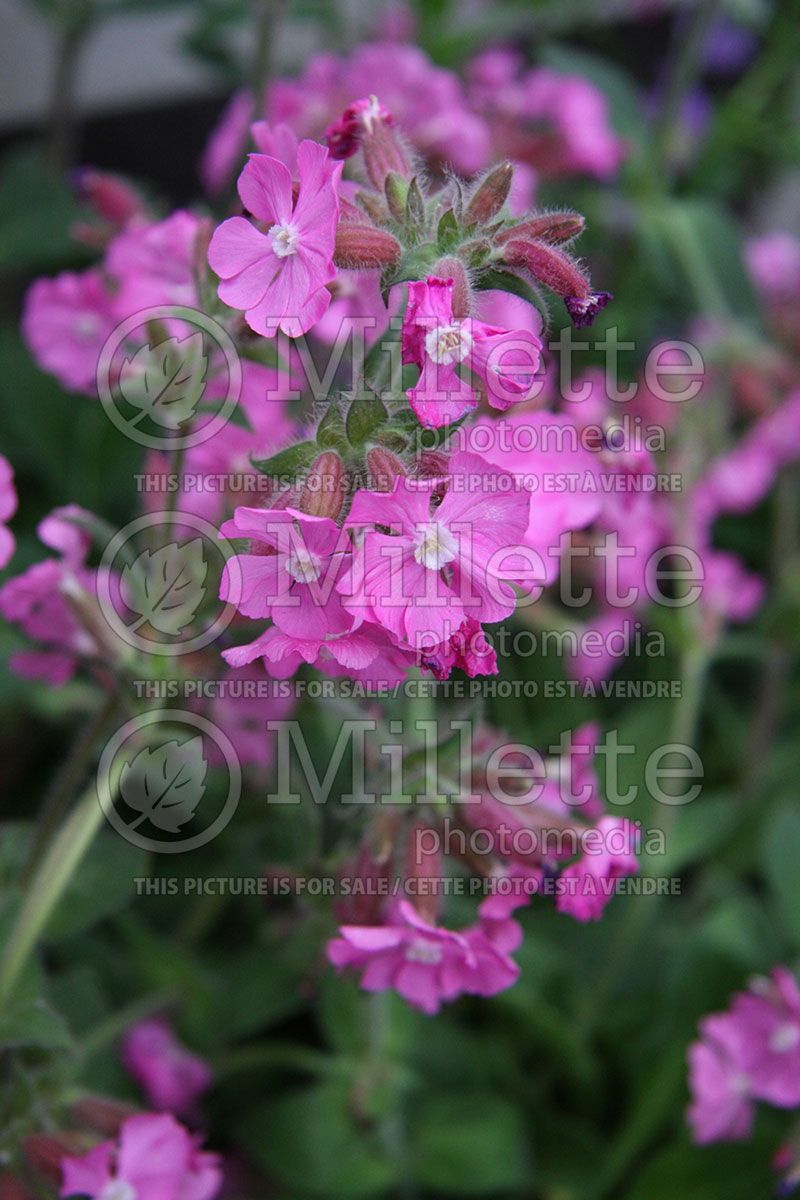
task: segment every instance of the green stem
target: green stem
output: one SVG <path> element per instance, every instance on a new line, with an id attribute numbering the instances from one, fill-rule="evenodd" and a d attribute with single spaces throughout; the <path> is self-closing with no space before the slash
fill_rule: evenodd
<path id="1" fill-rule="evenodd" d="M 47 793 L 32 841 L 27 861 L 22 873 L 22 883 L 27 883 L 55 829 L 61 822 L 70 803 L 85 774 L 94 747 L 102 733 L 107 729 L 118 710 L 119 696 L 114 693 L 107 696 L 75 742 L 67 758 L 60 768 Z"/>
<path id="2" fill-rule="evenodd" d="M 75 95 L 78 60 L 88 32 L 88 22 L 81 21 L 60 31 L 58 37 L 53 79 L 51 88 L 48 127 L 48 159 L 53 169 L 60 174 L 66 171 L 74 161 L 76 145 L 75 114 Z"/>
<path id="3" fill-rule="evenodd" d="M 43 931 L 64 894 L 104 819 L 104 813 L 99 794 L 102 789 L 109 804 L 117 789 L 122 763 L 114 766 L 107 780 L 99 780 L 89 787 L 58 833 L 31 880 L 11 934 L 0 958 L 0 1005 L 7 1002 Z"/>

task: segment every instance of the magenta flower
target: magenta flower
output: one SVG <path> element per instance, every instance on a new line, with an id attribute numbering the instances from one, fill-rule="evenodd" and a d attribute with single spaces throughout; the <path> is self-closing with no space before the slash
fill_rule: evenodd
<path id="1" fill-rule="evenodd" d="M 195 246 L 201 224 L 199 217 L 186 211 L 178 210 L 162 221 L 136 225 L 123 231 L 110 243 L 106 253 L 105 268 L 118 284 L 113 306 L 121 319 L 146 308 L 169 305 L 194 307 L 198 304 L 194 262 Z"/>
<path id="2" fill-rule="evenodd" d="M 745 246 L 745 262 L 749 273 L 763 301 L 768 304 L 779 305 L 800 300 L 800 239 L 787 232 L 776 232 L 752 239 Z"/>
<path id="3" fill-rule="evenodd" d="M 14 553 L 15 545 L 15 538 L 6 525 L 17 509 L 17 496 L 14 484 L 14 475 L 12 467 L 6 458 L 0 454 L 0 570 L 6 566 Z"/>
<path id="4" fill-rule="evenodd" d="M 208 1065 L 179 1042 L 167 1021 L 161 1018 L 152 1018 L 132 1026 L 123 1037 L 120 1050 L 122 1063 L 142 1089 L 149 1104 L 156 1110 L 170 1112 L 180 1116 L 191 1116 L 199 1098 L 211 1085 L 213 1077 Z"/>
<path id="5" fill-rule="evenodd" d="M 384 630 L 365 622 L 348 632 L 317 638 L 288 635 L 273 625 L 251 643 L 223 651 L 223 656 L 230 666 L 239 667 L 261 658 L 268 673 L 276 678 L 291 678 L 303 663 L 315 666 L 326 674 L 356 678 L 373 686 L 385 686 L 402 681 L 415 660 L 407 651 L 396 645 Z"/>
<path id="6" fill-rule="evenodd" d="M 785 967 L 779 966 L 773 970 L 771 979 L 757 979 L 749 991 L 735 996 L 732 1006 L 732 1017 L 740 1021 L 747 1030 L 751 1045 L 750 1077 L 752 1094 L 758 1099 L 783 1108 L 794 1108 L 800 1105 L 800 990 L 794 977 Z"/>
<path id="7" fill-rule="evenodd" d="M 479 622 L 501 620 L 513 611 L 517 600 L 509 580 L 515 578 L 516 560 L 511 560 L 528 523 L 528 495 L 507 475 L 476 455 L 460 451 L 450 458 L 445 496 L 437 506 L 434 502 L 440 481 L 396 478 L 393 493 L 357 491 L 346 525 L 351 528 L 368 527 L 354 548 L 353 567 L 338 584 L 346 606 L 358 616 L 383 626 L 397 642 L 429 656 L 441 643 L 448 643 L 469 616 Z M 383 533 L 376 527 L 392 527 L 394 533 Z"/>
<path id="8" fill-rule="evenodd" d="M 410 404 L 421 423 L 427 427 L 438 427 L 457 420 L 477 404 L 478 396 L 470 378 L 458 371 L 470 371 L 480 382 L 490 405 L 502 411 L 531 396 L 540 362 L 541 340 L 529 329 L 510 331 L 468 317 L 459 319 L 453 316 L 453 281 L 430 277 L 425 281 L 411 282 L 402 333 L 403 362 L 416 364 L 420 369 L 419 381 L 407 393 Z"/>
<path id="9" fill-rule="evenodd" d="M 690 1046 L 688 1051 L 689 1083 L 692 1099 L 687 1115 L 694 1141 L 701 1144 L 722 1140 L 739 1140 L 747 1137 L 751 1130 L 754 1112 L 749 1071 L 752 1055 L 746 1028 L 729 1013 L 708 1016 L 700 1024 L 701 1039 Z"/>
<path id="10" fill-rule="evenodd" d="M 83 1196 L 95 1200 L 212 1200 L 218 1193 L 222 1180 L 218 1155 L 201 1151 L 187 1130 L 168 1114 L 143 1114 L 128 1118 L 122 1125 L 117 1143 L 110 1141 L 99 1144 L 82 1157 L 65 1157 L 62 1163 L 63 1179 L 60 1197 Z"/>
<path id="11" fill-rule="evenodd" d="M 21 328 L 24 339 L 38 365 L 57 378 L 66 389 L 92 394 L 96 388 L 95 384 L 99 355 L 116 322 L 111 296 L 99 271 L 89 270 L 82 273 L 65 272 L 52 279 L 43 278 L 35 281 L 26 294 Z"/>
<path id="12" fill-rule="evenodd" d="M 100 651 L 95 638 L 78 620 L 67 596 L 80 595 L 90 603 L 96 598 L 96 573 L 85 566 L 89 548 L 89 537 L 70 518 L 88 518 L 92 516 L 74 504 L 55 510 L 41 522 L 37 530 L 40 540 L 60 555 L 34 564 L 19 575 L 10 579 L 0 587 L 0 615 L 18 626 L 38 647 L 13 653 L 8 661 L 13 671 L 24 677 L 43 680 L 55 686 L 65 683 L 73 676 L 81 659 L 95 658 Z"/>
<path id="13" fill-rule="evenodd" d="M 482 923 L 460 933 L 427 923 L 407 900 L 400 900 L 387 924 L 375 926 L 343 926 L 327 946 L 328 960 L 339 969 L 349 967 L 362 971 L 361 986 L 370 993 L 393 989 L 412 1005 L 433 1016 L 444 1001 L 451 1001 L 463 993 L 491 996 L 513 984 L 518 976 L 518 968 L 503 947 L 510 940 L 509 920 L 488 920 L 489 933 Z"/>
<path id="14" fill-rule="evenodd" d="M 293 338 L 307 331 L 325 313 L 331 298 L 326 286 L 336 275 L 332 259 L 338 215 L 338 187 L 342 165 L 331 162 L 326 148 L 306 140 L 299 145 L 297 157 L 300 185 L 297 200 L 293 200 L 292 177 L 287 167 L 276 159 L 260 154 L 251 154 L 237 185 L 244 208 L 264 227 L 263 231 L 243 217 L 230 218 L 217 228 L 210 242 L 208 260 L 213 270 L 220 276 L 219 295 L 224 302 L 245 312 L 245 319 L 254 332 L 273 337 L 279 329 Z"/>
<path id="15" fill-rule="evenodd" d="M 271 617 L 276 627 L 290 637 L 319 640 L 351 630 L 353 617 L 347 612 L 335 587 L 349 559 L 349 541 L 331 518 L 311 516 L 294 509 L 260 509 L 239 507 L 232 519 L 221 526 L 223 535 L 235 538 L 250 537 L 251 553 L 235 556 L 235 568 L 227 564 L 221 583 L 220 597 L 235 603 L 242 614 L 255 619 Z"/>
<path id="16" fill-rule="evenodd" d="M 626 819 L 605 816 L 584 836 L 585 852 L 578 861 L 565 868 L 560 877 L 560 888 L 556 903 L 557 911 L 568 914 L 583 922 L 599 919 L 614 893 L 616 880 L 639 871 L 639 866 L 634 850 L 633 826 Z M 592 847 L 588 844 L 591 837 Z"/>

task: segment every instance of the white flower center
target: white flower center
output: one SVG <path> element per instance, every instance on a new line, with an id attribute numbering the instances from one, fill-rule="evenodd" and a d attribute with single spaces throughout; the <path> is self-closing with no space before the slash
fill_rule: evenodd
<path id="1" fill-rule="evenodd" d="M 99 329 L 99 319 L 95 314 L 84 312 L 77 317 L 74 326 L 75 332 L 78 337 L 88 340 L 94 337 L 97 333 Z"/>
<path id="2" fill-rule="evenodd" d="M 794 1023 L 789 1022 L 779 1027 L 773 1034 L 770 1040 L 770 1047 L 773 1052 L 778 1053 L 785 1053 L 795 1048 L 800 1040 L 800 1026 Z"/>
<path id="3" fill-rule="evenodd" d="M 283 221 L 270 227 L 267 234 L 276 257 L 283 258 L 288 257 L 297 253 L 300 242 L 300 232 L 291 222 Z"/>
<path id="4" fill-rule="evenodd" d="M 318 581 L 320 573 L 320 560 L 303 546 L 299 546 L 285 558 L 284 568 L 291 577 L 299 583 L 308 583 Z"/>
<path id="5" fill-rule="evenodd" d="M 473 338 L 461 322 L 456 322 L 450 325 L 438 326 L 430 330 L 425 336 L 425 347 L 427 355 L 437 364 L 450 365 L 462 362 L 472 349 Z"/>
<path id="6" fill-rule="evenodd" d="M 416 938 L 407 945 L 405 952 L 406 961 L 431 965 L 435 965 L 441 962 L 442 956 L 442 949 L 438 943 L 422 938 Z"/>
<path id="7" fill-rule="evenodd" d="M 418 530 L 416 537 L 414 555 L 416 561 L 429 569 L 438 570 L 451 562 L 458 556 L 458 546 L 456 538 L 445 526 L 434 520 L 427 523 Z"/>
<path id="8" fill-rule="evenodd" d="M 738 1096 L 744 1097 L 749 1094 L 751 1085 L 749 1075 L 740 1072 L 733 1075 L 730 1080 L 730 1086 L 733 1093 Z"/>
<path id="9" fill-rule="evenodd" d="M 111 1180 L 100 1192 L 98 1200 L 137 1200 L 138 1194 L 135 1188 L 125 1180 L 118 1179 L 116 1180 Z"/>

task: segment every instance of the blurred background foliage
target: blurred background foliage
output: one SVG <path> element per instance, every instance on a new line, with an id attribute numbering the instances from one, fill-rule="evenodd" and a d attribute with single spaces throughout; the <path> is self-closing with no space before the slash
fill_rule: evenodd
<path id="1" fill-rule="evenodd" d="M 800 814 L 797 779 L 800 694 L 798 609 L 777 585 L 757 620 L 710 672 L 698 743 L 707 774 L 702 797 L 676 816 L 667 856 L 646 869 L 680 878 L 680 896 L 618 899 L 600 924 L 582 927 L 540 903 L 525 913 L 520 983 L 492 1001 L 464 1000 L 430 1020 L 389 994 L 368 999 L 324 965 L 321 949 L 330 923 L 329 902 L 169 896 L 132 899 L 132 877 L 258 875 L 269 862 L 289 868 L 324 860 L 328 839 L 320 809 L 265 811 L 261 794 L 246 794 L 236 820 L 210 848 L 160 863 L 107 834 L 100 838 L 46 938 L 47 977 L 31 967 L 24 994 L 48 996 L 33 1022 L 14 1010 L 0 1014 L 0 1038 L 59 1051 L 47 1068 L 99 1091 L 135 1097 L 116 1059 L 116 1037 L 133 1015 L 169 1003 L 185 1041 L 211 1060 L 219 1079 L 207 1105 L 215 1149 L 244 1148 L 238 1195 L 284 1200 L 357 1200 L 369 1197 L 507 1196 L 562 1200 L 757 1200 L 772 1193 L 769 1158 L 786 1127 L 786 1115 L 760 1111 L 754 1140 L 741 1146 L 691 1147 L 684 1124 L 686 1048 L 700 1015 L 721 1006 L 751 973 L 800 960 Z M 530 60 L 590 77 L 610 100 L 613 127 L 632 147 L 616 184 L 549 184 L 538 199 L 545 205 L 567 202 L 589 218 L 582 249 L 597 280 L 614 292 L 613 320 L 638 350 L 622 360 L 631 378 L 655 338 L 681 336 L 697 312 L 723 308 L 763 334 L 741 256 L 744 233 L 798 217 L 800 11 L 794 1 L 738 0 L 704 6 L 624 0 L 509 0 L 486 6 L 455 0 L 418 0 L 417 39 L 436 61 L 453 68 L 491 42 L 511 38 Z M 32 363 L 17 330 L 21 296 L 31 276 L 85 264 L 87 255 L 68 235 L 76 213 L 69 185 L 49 165 L 53 131 L 7 138 L 0 161 L 1 388 L 0 445 L 16 468 L 19 494 L 17 569 L 39 557 L 35 523 L 54 505 L 75 501 L 120 524 L 134 511 L 138 451 L 112 428 L 97 403 L 65 393 Z M 4 675 L 0 695 L 3 836 L 0 842 L 0 885 L 11 895 L 26 826 L 57 761 L 86 718 L 88 698 L 79 682 L 55 692 Z M 197 195 L 196 160 L 223 99 L 88 119 L 75 132 L 75 159 L 140 177 L 167 208 Z M 670 701 L 565 698 L 491 701 L 492 723 L 537 746 L 590 718 L 637 748 L 622 764 L 622 785 L 641 785 L 629 816 L 659 824 L 643 785 L 644 763 L 671 723 Z M 314 45 L 343 50 L 371 32 L 374 6 L 300 1 L 274 6 L 283 26 L 272 69 L 290 73 Z M 244 0 L 191 0 L 192 28 L 184 47 L 218 71 L 221 94 L 246 78 L 257 6 Z M 677 81 L 685 41 L 721 14 L 753 34 L 753 57 L 731 76 L 704 72 L 697 55 Z M 36 6 L 66 41 L 92 36 L 92 27 L 124 10 L 159 6 L 156 0 L 39 0 Z M 774 579 L 769 536 L 779 497 L 727 531 L 749 565 Z M 758 734 L 761 663 L 777 644 L 788 665 L 767 743 Z M 680 97 L 697 82 L 707 91 L 712 118 L 698 143 L 681 143 Z M 305 703 L 300 714 L 319 767 L 333 747 L 340 713 Z M 559 661 L 541 655 L 503 662 L 503 677 L 545 680 L 563 675 Z M 680 669 L 672 649 L 664 659 L 630 658 L 618 677 L 673 679 Z M 17 635 L 1 630 L 4 658 Z"/>

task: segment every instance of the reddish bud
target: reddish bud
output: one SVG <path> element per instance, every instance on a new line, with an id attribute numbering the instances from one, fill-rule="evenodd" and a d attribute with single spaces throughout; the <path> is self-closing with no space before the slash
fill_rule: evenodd
<path id="1" fill-rule="evenodd" d="M 585 219 L 580 214 L 565 211 L 537 215 L 497 234 L 495 240 L 498 245 L 502 245 L 512 240 L 539 240 L 551 245 L 569 242 L 579 235 L 585 227 Z"/>
<path id="2" fill-rule="evenodd" d="M 454 318 L 464 318 L 470 314 L 472 302 L 472 290 L 465 266 L 461 260 L 453 256 L 445 256 L 437 261 L 430 273 L 440 279 L 451 279 L 453 283 L 452 305 Z"/>
<path id="3" fill-rule="evenodd" d="M 468 224 L 486 224 L 499 214 L 507 200 L 513 180 L 514 168 L 510 162 L 504 162 L 491 170 L 478 185 L 466 208 L 465 219 Z"/>
<path id="4" fill-rule="evenodd" d="M 319 455 L 310 468 L 301 494 L 298 506 L 301 511 L 313 516 L 325 517 L 335 520 L 341 511 L 343 503 L 346 483 L 342 461 L 338 454 L 333 451 L 326 451 Z"/>
<path id="5" fill-rule="evenodd" d="M 417 460 L 417 474 L 423 478 L 443 478 L 448 475 L 449 467 L 449 456 L 442 451 L 434 450 L 421 450 Z"/>
<path id="6" fill-rule="evenodd" d="M 133 1106 L 104 1096 L 86 1096 L 75 1102 L 71 1110 L 71 1116 L 75 1123 L 93 1130 L 105 1137 L 110 1138 L 116 1137 L 123 1122 L 140 1111 Z"/>
<path id="7" fill-rule="evenodd" d="M 409 829 L 406 857 L 406 877 L 415 881 L 411 902 L 421 917 L 430 924 L 436 924 L 440 905 L 440 890 L 436 885 L 436 880 L 441 878 L 443 870 L 440 835 L 437 830 L 422 822 L 417 822 Z M 431 881 L 431 886 L 426 886 L 427 881 Z"/>
<path id="8" fill-rule="evenodd" d="M 407 472 L 402 462 L 394 453 L 382 447 L 373 447 L 367 453 L 366 458 L 371 488 L 376 491 L 383 492 L 391 492 L 394 486 L 394 482 L 397 478 L 406 476 Z"/>
<path id="9" fill-rule="evenodd" d="M 339 218 L 340 222 L 348 222 L 353 221 L 357 223 L 363 222 L 363 212 L 356 205 L 340 195 L 339 200 Z"/>
<path id="10" fill-rule="evenodd" d="M 85 1139 L 76 1134 L 59 1133 L 51 1135 L 47 1134 L 34 1134 L 24 1139 L 22 1148 L 25 1158 L 32 1168 L 45 1178 L 57 1184 L 62 1182 L 62 1162 L 65 1157 L 79 1155 L 85 1152 L 88 1147 Z"/>
<path id="11" fill-rule="evenodd" d="M 74 172 L 73 183 L 78 197 L 90 205 L 99 217 L 120 229 L 134 217 L 144 212 L 144 204 L 138 192 L 129 184 L 121 178 L 112 174 L 92 168 L 83 168 Z"/>
<path id="12" fill-rule="evenodd" d="M 7 1171 L 0 1174 L 0 1200 L 30 1200 L 31 1194 L 25 1188 L 21 1180 Z"/>
<path id="13" fill-rule="evenodd" d="M 372 226 L 348 221 L 339 223 L 337 227 L 334 254 L 334 260 L 337 266 L 347 269 L 361 269 L 380 268 L 396 263 L 402 251 L 399 242 L 390 233 Z"/>
<path id="14" fill-rule="evenodd" d="M 410 174 L 409 165 L 404 152 L 394 134 L 394 116 L 374 96 L 358 100 L 347 107 L 339 120 L 327 128 L 325 136 L 331 156 L 338 159 L 346 159 L 362 149 L 367 175 L 374 187 L 382 191 L 387 174 L 392 170 L 405 177 Z"/>
<path id="15" fill-rule="evenodd" d="M 563 298 L 589 296 L 591 291 L 589 279 L 574 260 L 560 249 L 539 241 L 510 240 L 505 246 L 503 254 L 504 260 L 509 266 L 526 268 L 539 281 Z"/>

